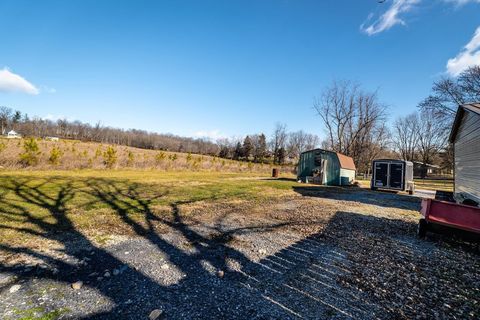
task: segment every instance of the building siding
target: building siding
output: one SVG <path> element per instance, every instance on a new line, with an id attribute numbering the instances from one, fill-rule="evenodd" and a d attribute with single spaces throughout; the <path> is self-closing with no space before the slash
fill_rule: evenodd
<path id="1" fill-rule="evenodd" d="M 348 185 L 352 184 L 355 179 L 356 170 L 346 169 L 342 169 L 344 168 L 340 169 L 340 174 L 341 184 L 344 185 Z"/>
<path id="2" fill-rule="evenodd" d="M 480 203 L 480 119 L 480 115 L 466 109 L 461 121 L 454 143 L 455 165 L 455 193 L 459 195 L 463 198 L 470 198 Z"/>
<path id="3" fill-rule="evenodd" d="M 324 181 L 324 184 L 329 185 L 340 185 L 340 164 L 336 153 L 320 150 L 313 150 L 308 152 L 302 153 L 299 161 L 298 170 L 297 174 L 298 178 L 303 180 L 306 176 L 310 176 L 313 170 L 317 168 L 315 164 L 315 156 L 320 157 L 327 161 L 326 168 L 326 181 Z M 317 151 L 320 154 L 316 155 Z"/>

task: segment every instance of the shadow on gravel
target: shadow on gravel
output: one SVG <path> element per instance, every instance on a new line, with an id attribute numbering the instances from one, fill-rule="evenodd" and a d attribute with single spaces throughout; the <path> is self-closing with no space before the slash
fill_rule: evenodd
<path id="1" fill-rule="evenodd" d="M 354 187 L 317 186 L 294 186 L 293 190 L 303 196 L 310 197 L 314 197 L 338 200 L 358 202 L 370 205 L 412 210 L 419 210 L 420 208 L 421 199 L 419 198 L 406 195 L 389 192 L 376 191 L 372 191 Z"/>
<path id="2" fill-rule="evenodd" d="M 53 197 L 42 190 L 46 185 L 55 182 L 51 179 L 35 186 L 26 185 L 28 181 L 16 178 L 9 181 L 7 188 L 23 201 L 12 201 L 5 195 L 0 197 L 1 206 L 8 209 L 0 212 L 4 218 L 25 219 L 24 227 L 17 230 L 65 244 L 65 253 L 76 261 L 84 261 L 88 257 L 88 264 L 80 264 L 52 257 L 26 247 L 1 246 L 4 251 L 31 255 L 58 269 L 58 274 L 49 269 L 24 272 L 21 266 L 0 265 L 0 271 L 15 274 L 20 280 L 48 279 L 69 284 L 81 279 L 85 286 L 96 290 L 115 305 L 107 310 L 83 315 L 82 319 L 145 319 L 153 309 L 163 309 L 166 319 L 248 319 L 337 318 L 341 319 L 396 318 L 410 318 L 416 314 L 411 308 L 420 305 L 428 316 L 434 311 L 447 316 L 449 309 L 440 305 L 453 295 L 466 295 L 464 291 L 452 289 L 451 280 L 445 279 L 438 283 L 436 270 L 445 258 L 441 252 L 436 256 L 425 257 L 437 249 L 413 238 L 415 225 L 399 220 L 384 219 L 347 212 L 336 212 L 322 232 L 310 236 L 267 256 L 258 262 L 252 261 L 240 251 L 233 248 L 233 243 L 238 236 L 261 235 L 294 224 L 290 222 L 268 225 L 262 224 L 233 228 L 222 223 L 229 213 L 224 213 L 212 224 L 204 225 L 183 215 L 180 206 L 193 201 L 170 203 L 170 215 L 156 215 L 151 206 L 152 201 L 166 195 L 164 191 L 148 198 L 139 192 L 141 185 L 107 179 L 90 179 L 75 187 L 67 182 L 61 186 Z M 80 232 L 69 218 L 68 205 L 77 192 L 88 192 L 92 199 L 111 208 L 138 236 L 139 246 L 147 244 L 153 248 L 152 254 L 146 254 L 142 259 L 155 260 L 155 251 L 165 254 L 169 263 L 184 275 L 173 284 L 165 285 L 148 276 L 146 272 L 132 268 L 106 249 L 98 248 Z M 156 228 L 160 225 L 180 235 L 189 245 L 188 251 L 170 241 Z M 94 281 L 89 275 L 96 273 L 102 275 L 105 269 L 120 269 L 123 273 L 106 281 Z M 480 268 L 478 258 L 464 272 L 473 272 L 475 279 L 464 278 L 455 280 L 468 289 L 468 281 L 480 281 L 474 270 Z M 49 219 L 41 219 L 31 212 L 36 208 L 49 210 Z M 434 300 L 424 292 L 432 292 L 439 297 Z M 197 230 L 199 226 L 210 231 L 207 235 Z M 214 271 L 225 271 L 223 278 Z M 450 267 L 445 273 L 459 271 Z M 6 288 L 0 288 L 0 295 L 5 293 Z M 96 301 L 80 301 L 93 305 Z M 419 284 L 420 279 L 426 279 L 425 283 Z M 144 250 L 142 246 L 132 250 Z"/>

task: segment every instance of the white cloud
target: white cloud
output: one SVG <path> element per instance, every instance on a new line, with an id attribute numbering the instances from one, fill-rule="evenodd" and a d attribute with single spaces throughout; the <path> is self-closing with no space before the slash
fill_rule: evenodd
<path id="1" fill-rule="evenodd" d="M 469 3 L 480 3 L 480 0 L 444 0 L 444 2 L 451 3 L 455 4 L 457 6 L 462 6 Z"/>
<path id="2" fill-rule="evenodd" d="M 457 56 L 453 58 L 448 60 L 447 65 L 447 71 L 450 75 L 454 76 L 458 76 L 461 72 L 470 67 L 480 65 L 480 27 L 478 27 L 470 41 Z"/>
<path id="3" fill-rule="evenodd" d="M 2 70 L 0 70 L 0 92 L 20 92 L 35 95 L 39 94 L 39 90 L 32 84 L 25 79 L 23 77 L 12 72 L 6 67 Z"/>
<path id="4" fill-rule="evenodd" d="M 219 130 L 212 130 L 210 131 L 199 131 L 195 132 L 194 136 L 198 138 L 203 138 L 208 139 L 213 141 L 216 140 L 224 138 L 226 138 L 226 136 L 222 134 L 221 133 Z"/>
<path id="5" fill-rule="evenodd" d="M 64 115 L 59 115 L 47 114 L 46 116 L 42 117 L 42 120 L 46 120 L 55 121 L 61 120 L 74 121 L 74 119 L 69 117 L 65 117 Z"/>
<path id="6" fill-rule="evenodd" d="M 383 13 L 380 17 L 370 24 L 370 20 L 375 16 L 371 13 L 367 19 L 360 27 L 361 30 L 371 36 L 372 35 L 385 31 L 398 24 L 405 25 L 405 22 L 398 16 L 409 11 L 414 7 L 414 5 L 420 2 L 420 0 L 393 0 L 393 2 L 389 9 Z"/>
<path id="7" fill-rule="evenodd" d="M 41 86 L 41 90 L 42 92 L 46 92 L 52 94 L 56 93 L 58 91 L 55 88 L 46 86 Z"/>

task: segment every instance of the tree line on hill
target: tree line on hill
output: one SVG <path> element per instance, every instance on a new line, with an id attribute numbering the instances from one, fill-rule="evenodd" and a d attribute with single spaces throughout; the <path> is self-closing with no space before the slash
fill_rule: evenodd
<path id="1" fill-rule="evenodd" d="M 285 164 L 287 160 L 296 158 L 300 152 L 316 147 L 319 143 L 318 136 L 301 131 L 293 132 L 287 132 L 285 125 L 278 124 L 271 139 L 267 139 L 265 133 L 247 135 L 243 140 L 239 138 L 221 139 L 217 141 L 201 138 L 182 137 L 176 135 L 155 133 L 134 129 L 122 129 L 103 126 L 99 123 L 93 125 L 77 121 L 69 121 L 65 119 L 60 119 L 56 121 L 41 118 L 36 116 L 31 118 L 25 113 L 0 105 L 0 131 L 3 136 L 10 130 L 14 130 L 27 137 L 50 137 L 54 136 L 59 138 L 122 145 L 146 149 L 192 153 L 216 156 L 228 159 L 244 161 L 252 161 L 256 163 L 266 163 Z"/>
<path id="2" fill-rule="evenodd" d="M 32 117 L 6 107 L 0 107 L 0 128 L 2 135 L 11 127 L 26 136 L 57 136 L 61 138 L 116 144 L 148 149 L 215 155 L 223 158 L 260 163 L 266 162 L 275 164 L 294 163 L 301 152 L 318 147 L 342 153 L 353 158 L 358 172 L 368 173 L 373 159 L 381 157 L 390 157 L 422 162 L 425 167 L 429 164 L 435 164 L 450 170 L 453 165 L 453 151 L 447 140 L 458 105 L 469 102 L 480 101 L 480 67 L 470 67 L 455 78 L 443 78 L 434 82 L 431 95 L 419 103 L 417 112 L 399 117 L 393 123 L 392 127 L 387 127 L 388 113 L 387 105 L 381 102 L 376 91 L 372 92 L 362 89 L 360 85 L 350 81 L 336 81 L 324 89 L 323 93 L 314 102 L 314 108 L 325 129 L 326 137 L 322 142 L 317 135 L 307 133 L 303 131 L 288 132 L 285 124 L 277 123 L 272 134 L 268 137 L 263 133 L 248 135 L 244 138 L 220 139 L 214 142 L 208 139 L 183 137 L 170 134 L 162 134 L 133 129 L 126 130 L 102 126 L 99 122 L 95 126 L 77 121 L 69 121 L 62 119 L 55 121 Z"/>

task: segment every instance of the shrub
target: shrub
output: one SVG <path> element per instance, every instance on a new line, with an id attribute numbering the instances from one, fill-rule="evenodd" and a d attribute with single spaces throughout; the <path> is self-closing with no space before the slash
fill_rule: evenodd
<path id="1" fill-rule="evenodd" d="M 60 148 L 56 146 L 55 145 L 52 149 L 48 160 L 50 164 L 54 165 L 58 165 L 60 163 L 60 159 L 63 155 L 62 149 L 61 151 Z"/>
<path id="2" fill-rule="evenodd" d="M 134 163 L 134 155 L 132 151 L 128 151 L 127 156 L 127 166 L 132 166 Z"/>
<path id="3" fill-rule="evenodd" d="M 158 166 L 166 157 L 165 153 L 160 151 L 161 152 L 158 152 L 155 156 L 155 162 Z"/>
<path id="4" fill-rule="evenodd" d="M 95 159 L 101 156 L 102 154 L 102 147 L 100 146 L 96 149 L 94 159 Z"/>
<path id="5" fill-rule="evenodd" d="M 108 146 L 106 150 L 103 154 L 103 161 L 105 166 L 110 169 L 113 168 L 117 161 L 117 152 L 115 148 L 111 146 Z"/>
<path id="6" fill-rule="evenodd" d="M 25 165 L 28 166 L 32 166 L 38 164 L 39 158 L 38 158 L 41 153 L 38 146 L 37 142 L 34 138 L 31 138 L 24 140 L 24 146 L 23 144 L 24 152 L 20 154 L 20 162 Z"/>
<path id="7" fill-rule="evenodd" d="M 192 156 L 191 153 L 188 153 L 186 157 L 186 161 L 189 162 L 192 160 Z"/>
<path id="8" fill-rule="evenodd" d="M 170 161 L 175 162 L 178 158 L 177 154 L 173 154 L 169 156 Z"/>
<path id="9" fill-rule="evenodd" d="M 0 143 L 0 153 L 4 151 L 6 148 L 7 147 L 5 143 L 3 141 L 1 142 Z"/>

